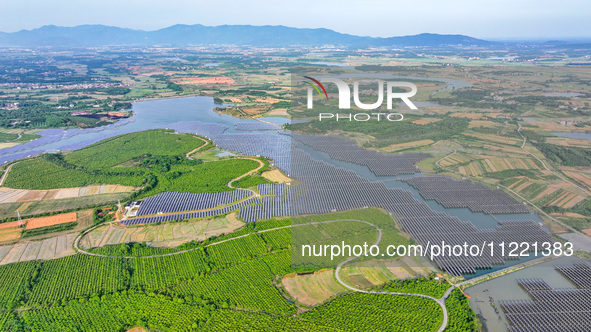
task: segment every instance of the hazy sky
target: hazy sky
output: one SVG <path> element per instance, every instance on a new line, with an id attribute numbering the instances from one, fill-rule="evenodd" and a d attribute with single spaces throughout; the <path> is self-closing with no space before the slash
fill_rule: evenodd
<path id="1" fill-rule="evenodd" d="M 464 34 L 480 38 L 501 39 L 537 38 L 544 39 L 576 37 L 591 37 L 591 0 L 563 0 L 559 1 L 535 0 L 502 0 L 496 1 L 468 0 L 411 0 L 407 1 L 347 0 L 299 0 L 295 1 L 269 0 L 102 0 L 0 0 L 0 31 L 9 32 L 49 25 L 72 26 L 84 24 L 101 24 L 147 30 L 154 30 L 176 24 L 190 24 L 219 25 L 227 24 L 282 25 L 304 28 L 328 28 L 339 32 L 380 37 L 416 34 L 426 32 L 449 34 Z"/>

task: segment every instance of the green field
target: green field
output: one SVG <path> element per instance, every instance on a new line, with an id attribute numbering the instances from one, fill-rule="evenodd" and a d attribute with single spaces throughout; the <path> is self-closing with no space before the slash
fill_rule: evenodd
<path id="1" fill-rule="evenodd" d="M 296 248 L 305 244 L 315 244 L 319 245 L 330 244 L 340 244 L 344 237 L 349 237 L 349 241 L 345 240 L 346 243 L 363 244 L 364 241 L 370 244 L 374 244 L 377 236 L 376 226 L 382 231 L 382 238 L 378 246 L 381 252 L 386 252 L 388 246 L 394 244 L 399 244 L 406 245 L 410 244 L 410 240 L 402 235 L 396 226 L 395 219 L 385 212 L 376 208 L 363 209 L 340 212 L 318 215 L 303 216 L 292 219 L 293 224 L 300 224 L 314 222 L 320 222 L 333 220 L 348 219 L 367 221 L 376 227 L 374 227 L 355 221 L 343 221 L 321 224 L 313 229 L 307 226 L 301 227 L 294 227 L 292 230 L 292 246 Z M 292 264 L 299 266 L 314 266 L 316 263 L 319 266 L 336 266 L 342 257 L 333 261 L 327 261 L 331 257 L 303 257 L 298 254 L 294 254 Z M 332 232 L 338 234 L 338 236 L 331 236 Z M 359 258 L 356 262 L 364 259 Z M 297 250 L 294 252 L 298 253 L 301 251 Z"/>
<path id="2" fill-rule="evenodd" d="M 441 298 L 450 285 L 445 283 L 440 283 L 429 278 L 422 277 L 417 279 L 409 280 L 397 280 L 393 282 L 387 284 L 383 286 L 383 290 L 393 292 L 411 293 L 428 295 L 437 298 Z"/>
<path id="3" fill-rule="evenodd" d="M 205 162 L 198 160 L 187 159 L 185 155 L 203 144 L 203 140 L 193 135 L 185 134 L 176 134 L 168 130 L 150 130 L 117 136 L 65 155 L 59 154 L 47 154 L 31 159 L 22 160 L 13 166 L 5 182 L 6 187 L 22 189 L 50 189 L 79 187 L 96 184 L 117 184 L 143 188 L 134 198 L 145 197 L 168 191 L 190 192 L 195 193 L 229 191 L 228 182 L 237 177 L 259 166 L 254 160 L 232 158 Z M 238 184 L 250 186 L 269 182 L 256 175 L 239 180 Z"/>
<path id="4" fill-rule="evenodd" d="M 469 121 L 467 119 L 446 117 L 440 121 L 424 125 L 413 124 L 413 121 L 421 118 L 409 115 L 405 117 L 404 121 L 398 122 L 394 126 L 387 121 L 378 121 L 356 122 L 342 121 L 338 122 L 334 121 L 319 121 L 315 119 L 309 124 L 292 126 L 294 130 L 300 130 L 314 134 L 319 134 L 331 131 L 342 131 L 354 133 L 362 133 L 376 138 L 374 140 L 363 143 L 367 147 L 382 148 L 391 144 L 395 144 L 427 139 L 438 140 L 442 140 L 449 139 L 461 133 L 467 129 Z"/>
<path id="5" fill-rule="evenodd" d="M 260 176 L 252 176 L 250 177 L 246 177 L 241 179 L 234 182 L 233 181 L 233 186 L 237 187 L 238 188 L 248 188 L 255 187 L 260 184 L 270 183 L 272 182 Z"/>
<path id="6" fill-rule="evenodd" d="M 34 262 L 18 263 L 0 267 L 0 276 L 9 282 L 0 288 L 0 305 L 8 310 L 0 319 L 1 328 L 16 331 L 104 331 L 123 330 L 137 326 L 159 331 L 280 330 L 370 330 L 387 323 L 390 330 L 437 331 L 443 318 L 440 307 L 433 301 L 419 297 L 348 293 L 320 306 L 298 313 L 298 307 L 285 298 L 285 293 L 276 284 L 277 276 L 299 271 L 311 271 L 292 267 L 289 247 L 291 243 L 288 230 L 282 229 L 244 237 L 205 248 L 170 256 L 151 258 L 107 258 L 78 255 L 38 263 Z M 452 324 L 447 331 L 476 331 L 467 322 L 470 312 L 467 302 L 457 296 L 448 300 L 458 314 L 450 314 Z M 321 220 L 346 216 L 353 217 L 364 215 L 378 222 L 391 218 L 379 210 L 372 209 L 317 216 L 312 219 Z M 288 220 L 283 219 L 257 223 L 220 239 L 285 225 Z M 425 290 L 430 294 L 439 295 L 440 290 L 432 285 L 432 281 L 420 279 L 412 283 L 412 290 Z M 339 229 L 326 227 L 323 231 L 334 232 Z"/>
<path id="7" fill-rule="evenodd" d="M 165 175 L 158 176 L 158 184 L 153 190 L 149 192 L 149 195 L 167 191 L 190 192 L 196 193 L 203 192 L 218 192 L 232 190 L 228 186 L 228 182 L 237 177 L 254 169 L 259 166 L 258 162 L 247 159 L 227 159 L 218 161 L 202 163 L 194 166 L 173 168 L 173 172 L 177 169 L 180 174 L 178 177 L 171 179 Z M 250 179 L 249 176 L 244 179 Z"/>
<path id="8" fill-rule="evenodd" d="M 41 136 L 34 134 L 23 134 L 19 135 L 14 133 L 8 133 L 0 132 L 0 143 L 14 142 L 15 143 L 22 143 L 30 141 L 39 137 Z"/>
<path id="9" fill-rule="evenodd" d="M 13 166 L 5 183 L 6 187 L 21 189 L 50 189 L 80 187 L 95 184 L 117 184 L 135 186 L 139 186 L 142 182 L 141 178 L 119 175 L 93 174 L 83 170 L 66 168 L 41 158 L 36 158 L 22 161 Z"/>
<path id="10" fill-rule="evenodd" d="M 176 134 L 171 130 L 147 130 L 118 136 L 105 140 L 68 154 L 64 159 L 69 163 L 89 169 L 98 169 L 103 170 L 144 155 L 163 156 L 170 156 L 183 155 L 189 152 L 203 144 L 202 140 L 193 135 L 185 134 Z"/>

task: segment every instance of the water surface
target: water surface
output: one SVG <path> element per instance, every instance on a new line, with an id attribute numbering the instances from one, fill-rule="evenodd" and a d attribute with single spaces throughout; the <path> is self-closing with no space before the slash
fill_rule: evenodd
<path id="1" fill-rule="evenodd" d="M 556 136 L 569 138 L 574 139 L 576 139 L 591 140 L 591 133 L 585 132 L 552 132 L 552 135 Z"/>

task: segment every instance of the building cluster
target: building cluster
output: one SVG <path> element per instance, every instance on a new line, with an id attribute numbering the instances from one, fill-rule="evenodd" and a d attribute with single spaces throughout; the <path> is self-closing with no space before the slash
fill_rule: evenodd
<path id="1" fill-rule="evenodd" d="M 19 103 L 17 102 L 8 102 L 10 103 L 6 103 L 0 104 L 1 107 L 0 108 L 8 109 L 9 110 L 14 109 L 18 109 Z"/>
<path id="2" fill-rule="evenodd" d="M 571 120 L 561 120 L 559 121 L 560 125 L 567 126 L 571 126 L 577 123 Z"/>

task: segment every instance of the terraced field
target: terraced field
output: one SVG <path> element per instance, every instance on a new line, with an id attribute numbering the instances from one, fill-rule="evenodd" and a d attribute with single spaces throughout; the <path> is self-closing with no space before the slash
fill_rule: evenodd
<path id="1" fill-rule="evenodd" d="M 406 257 L 383 261 L 377 261 L 373 263 L 354 264 L 342 268 L 339 274 L 342 280 L 346 283 L 362 289 L 368 289 L 386 284 L 395 280 L 399 280 L 414 279 L 420 277 L 427 276 L 437 270 L 428 263 L 424 265 Z M 303 274 L 293 273 L 285 275 L 281 281 L 283 286 L 290 295 L 300 303 L 306 306 L 315 306 L 325 302 L 347 292 L 347 289 L 336 280 L 334 269 L 325 269 L 310 273 Z"/>
<path id="2" fill-rule="evenodd" d="M 122 193 L 127 193 L 132 191 L 135 187 L 116 185 L 94 185 L 96 186 L 91 186 L 72 188 L 68 188 L 48 190 L 34 190 L 14 189 L 3 187 L 0 188 L 0 204 L 7 203 L 26 202 L 46 200 L 63 199 L 105 194 Z"/>

